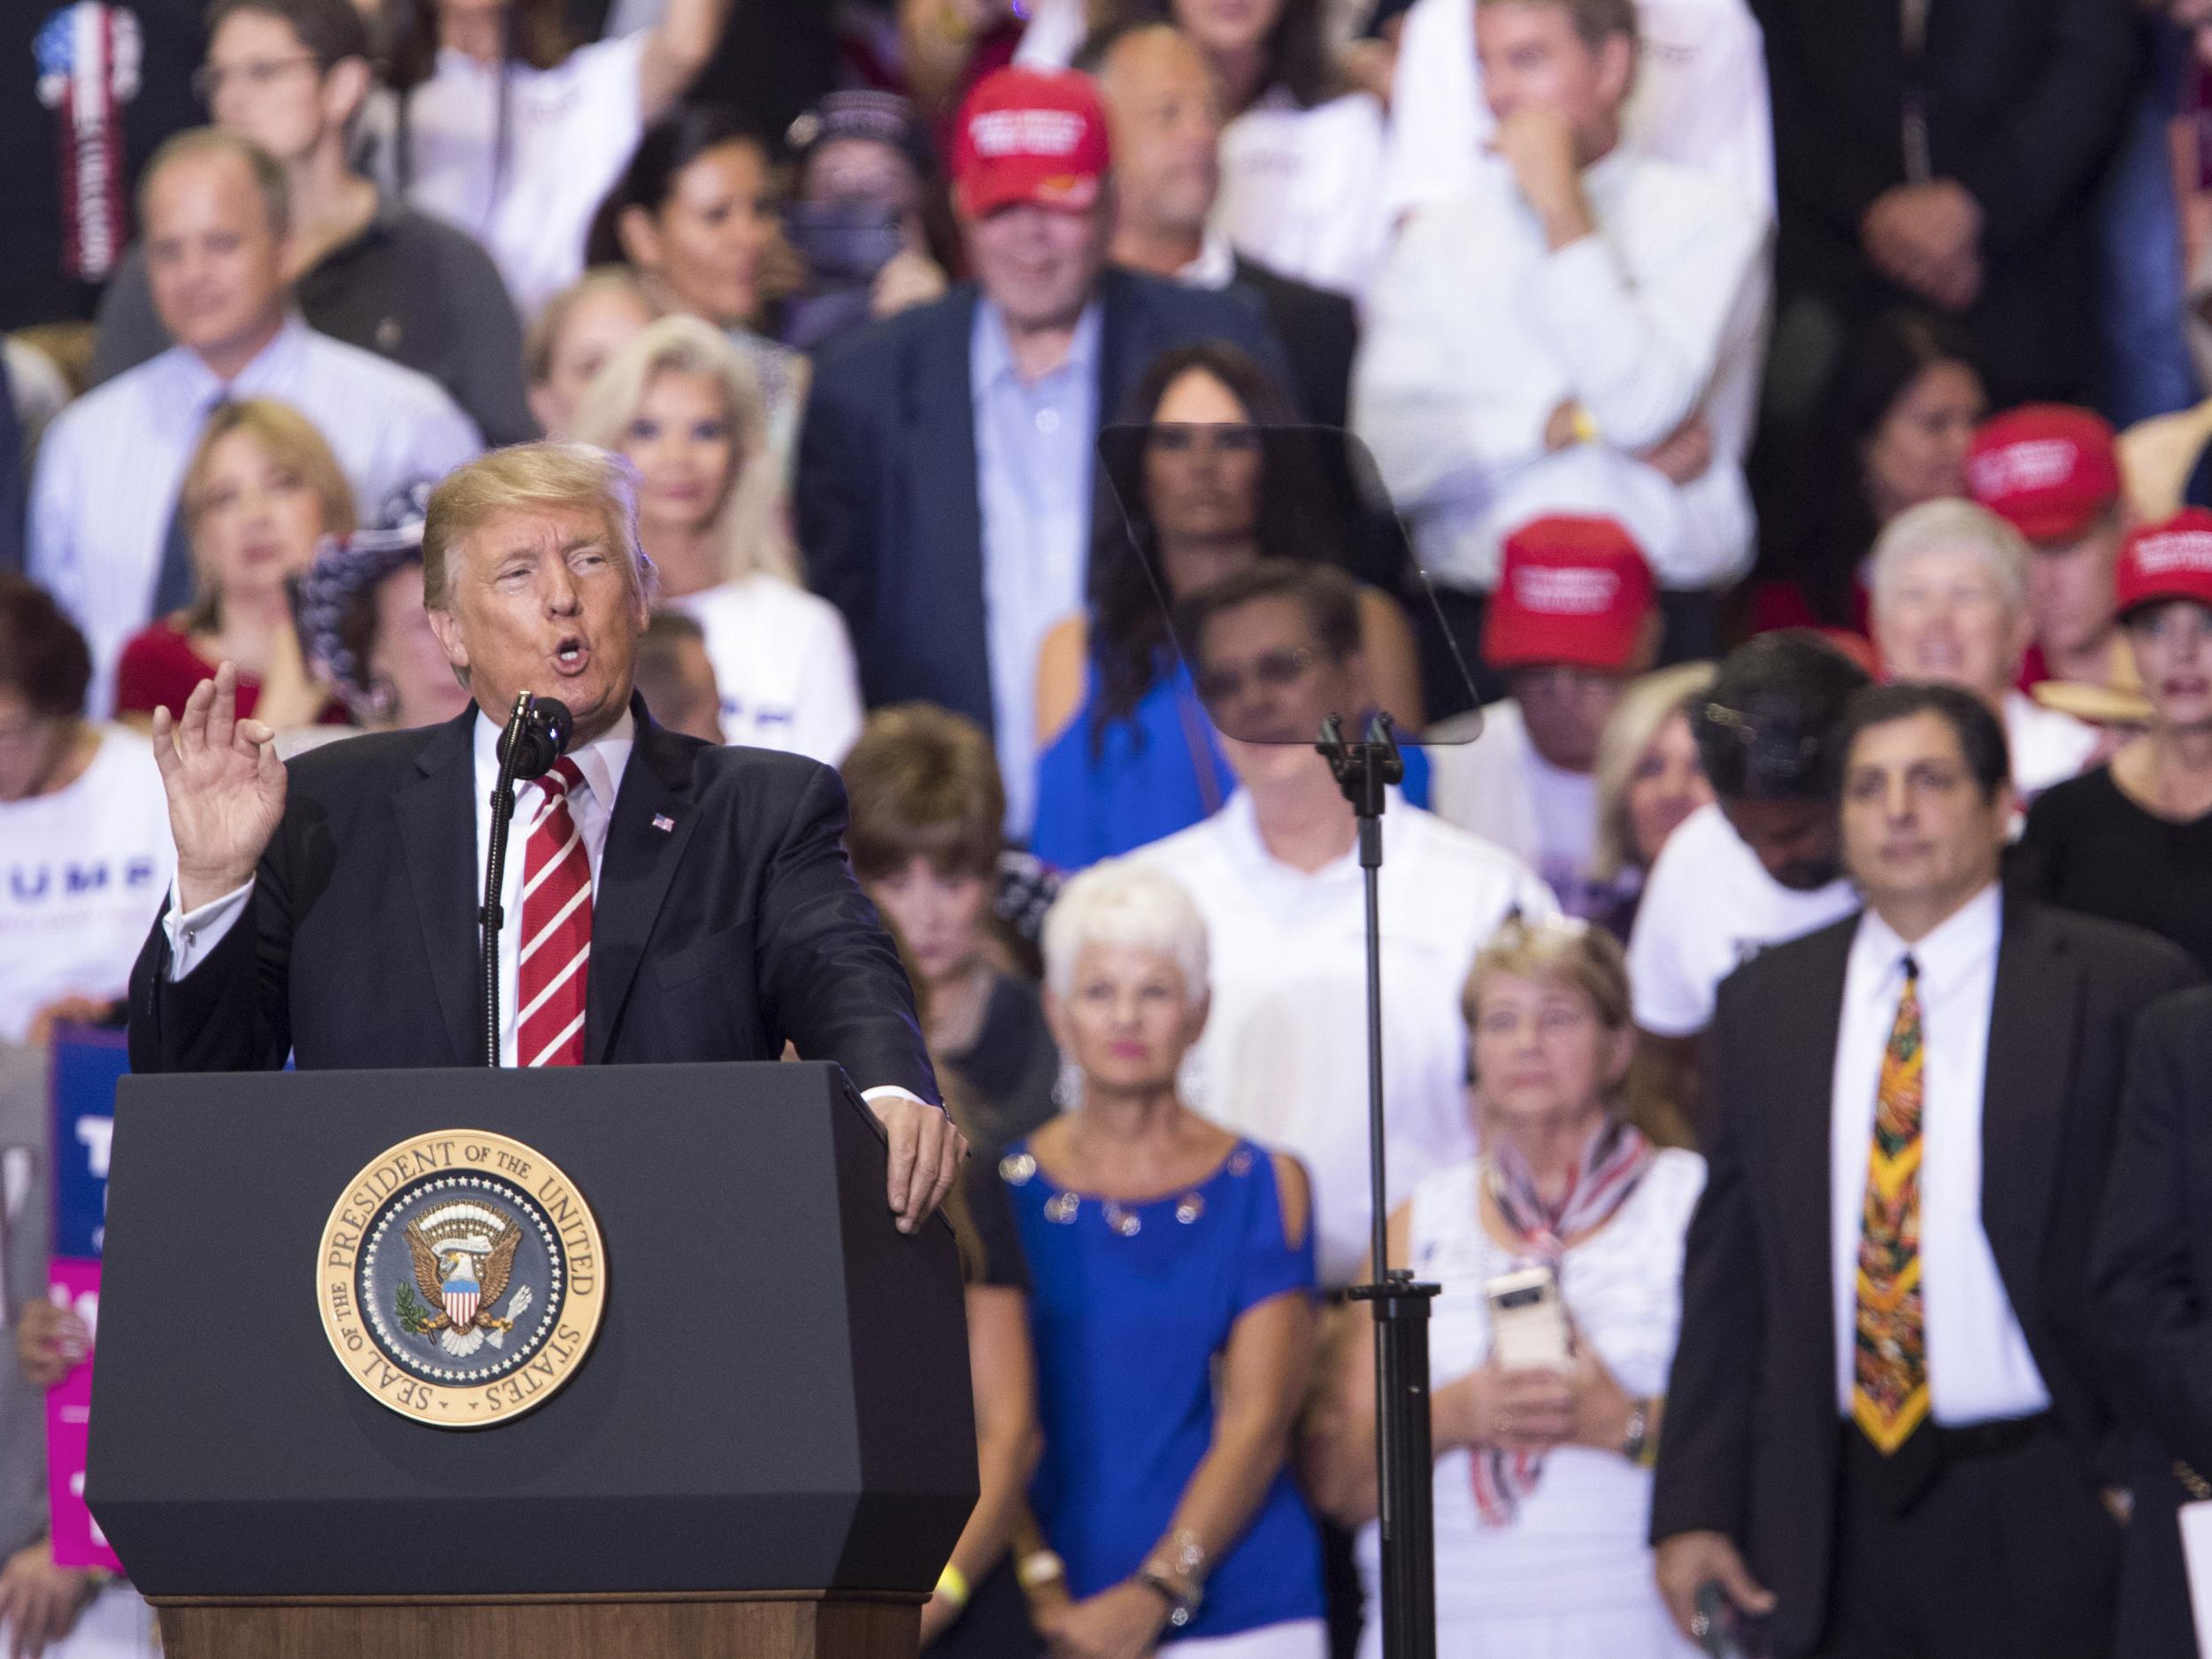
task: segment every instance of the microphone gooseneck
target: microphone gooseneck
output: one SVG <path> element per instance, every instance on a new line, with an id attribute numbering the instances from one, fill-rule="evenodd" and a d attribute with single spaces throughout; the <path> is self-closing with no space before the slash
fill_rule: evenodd
<path id="1" fill-rule="evenodd" d="M 526 691 L 518 695 L 496 748 L 501 764 L 491 802 L 493 812 L 481 910 L 481 979 L 484 993 L 482 1064 L 496 1070 L 501 1063 L 498 935 L 504 922 L 501 897 L 515 781 L 541 778 L 560 758 L 574 729 L 571 709 L 557 699 L 537 697 Z"/>

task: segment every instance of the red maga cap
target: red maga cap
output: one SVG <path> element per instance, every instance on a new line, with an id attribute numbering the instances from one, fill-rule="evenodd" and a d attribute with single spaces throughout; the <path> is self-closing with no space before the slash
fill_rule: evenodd
<path id="1" fill-rule="evenodd" d="M 2071 405 L 2045 403 L 2023 406 L 1986 420 L 1975 434 L 1964 468 L 1972 499 L 2009 522 L 2031 542 L 2063 541 L 2078 536 L 2121 497 L 2121 482 L 2113 427 L 2093 411 Z"/>
<path id="2" fill-rule="evenodd" d="M 1484 657 L 1494 669 L 1562 663 L 1610 673 L 1634 668 L 1647 619 L 1655 609 L 1655 581 L 1647 558 L 1625 530 L 1611 518 L 1549 515 L 1523 525 L 1505 538 L 1499 581 L 1488 605 L 1483 641 Z"/>
<path id="3" fill-rule="evenodd" d="M 2115 572 L 2116 610 L 2122 617 L 2144 605 L 2169 599 L 2187 599 L 2212 608 L 2212 511 L 2193 506 L 2160 523 L 2137 528 L 2124 540 Z"/>
<path id="4" fill-rule="evenodd" d="M 1007 206 L 1027 204 L 1069 211 L 1087 211 L 1095 202 L 1110 158 L 1105 119 L 1091 81 L 1080 73 L 1003 68 L 986 76 L 972 89 L 959 113 L 955 134 L 952 169 L 958 204 L 968 218 L 979 219 Z"/>

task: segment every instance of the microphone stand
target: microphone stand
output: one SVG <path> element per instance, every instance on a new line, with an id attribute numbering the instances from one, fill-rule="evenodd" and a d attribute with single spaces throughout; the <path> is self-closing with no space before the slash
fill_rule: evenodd
<path id="1" fill-rule="evenodd" d="M 1436 1633 L 1428 1323 L 1438 1284 L 1415 1282 L 1411 1270 L 1388 1267 L 1379 874 L 1383 862 L 1381 823 L 1388 787 L 1402 780 L 1404 767 L 1387 713 L 1378 713 L 1362 741 L 1347 741 L 1336 714 L 1325 719 L 1317 749 L 1325 756 L 1357 820 L 1357 845 L 1364 887 L 1369 1117 L 1373 1283 L 1350 1287 L 1349 1298 L 1371 1303 L 1374 1319 L 1381 1566 L 1380 1606 L 1385 1659 L 1436 1659 Z"/>
<path id="2" fill-rule="evenodd" d="M 501 1066 L 501 1049 L 498 937 L 504 919 L 500 900 L 518 766 L 523 747 L 522 741 L 535 700 L 532 693 L 519 693 L 499 746 L 501 764 L 491 799 L 492 817 L 483 903 L 479 914 L 481 926 L 481 975 L 484 992 L 483 1065 L 495 1070 Z"/>

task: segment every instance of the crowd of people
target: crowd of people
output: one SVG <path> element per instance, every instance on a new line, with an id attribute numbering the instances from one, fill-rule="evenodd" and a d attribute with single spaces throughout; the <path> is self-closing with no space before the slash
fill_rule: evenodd
<path id="1" fill-rule="evenodd" d="M 922 1617 L 931 1654 L 1307 1659 L 1382 1653 L 1371 1315 L 1346 1289 L 1397 1268 L 1439 1285 L 1431 1343 L 1439 1651 L 1453 1659 L 1688 1655 L 2167 1659 L 2196 1651 L 2177 1510 L 2212 1495 L 2212 6 L 2200 0 L 1947 0 L 1865 10 L 1777 0 L 55 0 L 0 71 L 0 127 L 27 139 L 0 215 L 0 1124 L 35 1141 L 48 1045 L 74 1026 L 122 1024 L 132 964 L 185 889 L 155 756 L 213 676 L 288 757 L 357 734 L 474 720 L 445 593 L 424 578 L 429 491 L 487 450 L 549 439 L 620 479 L 650 618 L 636 656 L 640 717 L 694 738 L 802 755 L 842 780 L 849 865 L 900 946 L 946 1106 L 972 1149 L 950 1208 L 962 1237 L 983 1495 Z M 1363 883 L 1354 809 L 1314 741 L 1330 715 L 1405 745 L 1380 833 L 1387 1261 L 1371 1259 Z M 134 1651 L 129 1586 L 54 1564 L 33 1488 L 0 1494 L 0 1619 L 22 1653 Z M 0 1398 L 0 1470 L 37 1466 L 38 1403 L 89 1333 L 32 1294 Z M 1557 1344 L 1502 1353 L 1505 1282 L 1542 1285 Z M 7 1279 L 35 1278 L 10 1180 Z"/>

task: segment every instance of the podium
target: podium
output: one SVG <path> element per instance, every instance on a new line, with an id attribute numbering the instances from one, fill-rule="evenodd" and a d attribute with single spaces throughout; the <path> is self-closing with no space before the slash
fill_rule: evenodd
<path id="1" fill-rule="evenodd" d="M 960 1268 L 951 1229 L 939 1217 L 909 1238 L 889 1217 L 881 1130 L 834 1066 L 771 1064 L 127 1077 L 118 1089 L 87 1487 L 91 1512 L 157 1614 L 170 1659 L 627 1659 L 913 1655 L 919 1615 L 978 1494 Z M 386 1149 L 449 1129 L 507 1138 L 556 1165 L 596 1219 L 600 1312 L 595 1338 L 544 1402 L 469 1429 L 414 1420 L 365 1384 L 324 1319 L 339 1207 Z"/>

